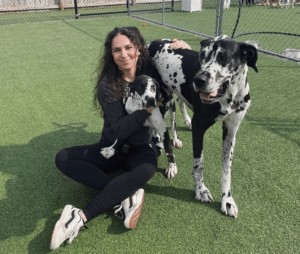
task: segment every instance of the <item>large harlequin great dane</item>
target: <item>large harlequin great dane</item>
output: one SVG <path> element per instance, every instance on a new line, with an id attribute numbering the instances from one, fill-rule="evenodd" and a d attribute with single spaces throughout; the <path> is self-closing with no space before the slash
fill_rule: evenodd
<path id="1" fill-rule="evenodd" d="M 232 195 L 231 186 L 231 169 L 233 153 L 236 139 L 236 133 L 242 120 L 250 106 L 250 101 L 248 75 L 248 66 L 258 72 L 256 65 L 257 59 L 257 51 L 255 47 L 249 44 L 238 42 L 226 36 L 210 39 L 202 40 L 200 52 L 182 49 L 170 50 L 171 41 L 167 39 L 151 41 L 148 45 L 150 56 L 160 75 L 163 83 L 170 90 L 174 93 L 193 110 L 194 114 L 192 120 L 193 152 L 194 159 L 193 166 L 193 174 L 195 181 L 195 191 L 196 199 L 205 202 L 213 202 L 213 198 L 209 190 L 204 184 L 203 175 L 204 164 L 203 163 L 203 137 L 206 130 L 216 122 L 223 121 L 223 167 L 221 180 L 222 190 L 222 200 L 221 211 L 227 215 L 237 217 L 238 209 Z"/>

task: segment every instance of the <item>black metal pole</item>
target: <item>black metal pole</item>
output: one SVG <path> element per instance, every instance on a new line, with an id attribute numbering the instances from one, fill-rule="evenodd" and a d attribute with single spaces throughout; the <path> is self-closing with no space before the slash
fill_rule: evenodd
<path id="1" fill-rule="evenodd" d="M 172 0 L 171 5 L 171 11 L 174 12 L 174 0 Z"/>
<path id="2" fill-rule="evenodd" d="M 127 0 L 127 10 L 129 17 L 131 15 L 130 4 L 130 0 Z"/>
<path id="3" fill-rule="evenodd" d="M 78 11 L 77 0 L 74 0 L 75 13 L 75 17 L 77 20 L 80 15 L 79 13 L 78 15 Z"/>

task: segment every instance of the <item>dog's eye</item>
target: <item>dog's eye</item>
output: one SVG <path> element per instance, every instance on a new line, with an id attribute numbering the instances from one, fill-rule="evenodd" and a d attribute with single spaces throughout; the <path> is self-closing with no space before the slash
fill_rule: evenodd
<path id="1" fill-rule="evenodd" d="M 205 55 L 205 53 L 203 51 L 200 55 L 200 61 L 204 59 Z"/>
<path id="2" fill-rule="evenodd" d="M 225 62 L 227 61 L 227 56 L 226 55 L 220 54 L 218 57 L 220 61 Z"/>
<path id="3" fill-rule="evenodd" d="M 151 85 L 151 89 L 154 93 L 156 89 L 155 85 Z"/>

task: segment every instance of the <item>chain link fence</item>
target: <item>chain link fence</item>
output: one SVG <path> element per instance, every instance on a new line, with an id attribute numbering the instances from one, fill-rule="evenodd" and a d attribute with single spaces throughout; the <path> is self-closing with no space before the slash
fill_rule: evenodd
<path id="1" fill-rule="evenodd" d="M 232 0 L 229 9 L 224 9 L 222 17 L 222 26 L 220 29 L 222 34 L 226 34 L 234 38 L 239 41 L 248 41 L 253 43 L 258 47 L 260 51 L 277 57 L 286 58 L 293 61 L 300 62 L 300 1 L 295 0 L 292 6 L 293 0 L 288 1 L 286 0 L 281 1 L 279 0 L 274 1 L 268 0 L 250 0 L 251 4 L 247 5 L 245 0 L 242 7 L 239 11 L 239 0 L 234 1 Z M 236 29 L 233 35 L 233 28 L 237 25 Z"/>
<path id="2" fill-rule="evenodd" d="M 111 15 L 115 14 L 122 15 L 128 15 L 127 4 L 127 0 L 57 0 L 0 0 L 0 25 L 34 22 L 48 21 L 53 20 L 62 20 L 73 19 L 80 16 L 84 17 L 92 15 Z M 78 13 L 74 13 L 76 9 Z"/>
<path id="3" fill-rule="evenodd" d="M 130 8 L 135 11 L 130 13 L 131 16 L 147 21 L 151 21 L 165 26 L 192 33 L 204 37 L 212 37 L 225 34 L 239 41 L 247 41 L 253 44 L 262 52 L 281 58 L 293 61 L 300 62 L 300 1 L 276 0 L 205 0 L 192 0 L 170 1 L 166 0 L 159 3 L 150 2 L 142 6 L 138 4 Z M 145 9 L 145 6 L 148 10 L 161 8 L 160 12 L 142 11 L 138 12 L 139 9 Z"/>
<path id="4" fill-rule="evenodd" d="M 166 0 L 158 2 L 154 2 L 150 0 L 145 3 L 141 4 L 137 3 L 133 6 L 131 6 L 131 11 L 129 15 L 143 20 L 152 22 L 183 31 L 187 31 L 192 33 L 206 37 L 211 37 L 215 36 L 216 28 L 216 7 L 219 0 L 199 0 L 195 1 L 191 0 L 184 0 L 176 1 Z M 141 8 L 149 10 L 147 12 L 143 12 L 137 11 Z M 157 11 L 149 11 L 154 8 Z"/>
<path id="5" fill-rule="evenodd" d="M 19 23 L 36 22 L 54 20 L 62 20 L 74 18 L 74 0 L 0 0 L 0 25 L 15 24 Z"/>
<path id="6" fill-rule="evenodd" d="M 191 33 L 208 38 L 224 34 L 234 38 L 239 41 L 247 41 L 255 45 L 261 52 L 300 63 L 300 0 L 204 0 L 0 0 L 0 25 L 49 20 L 62 20 L 102 15 L 128 15 L 132 17 Z"/>

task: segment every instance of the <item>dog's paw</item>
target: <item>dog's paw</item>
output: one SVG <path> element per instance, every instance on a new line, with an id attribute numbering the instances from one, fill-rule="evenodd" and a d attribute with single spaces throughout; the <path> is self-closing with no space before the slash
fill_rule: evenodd
<path id="1" fill-rule="evenodd" d="M 111 158 L 115 153 L 115 149 L 108 147 L 110 148 L 102 148 L 100 152 L 103 156 L 107 159 Z"/>
<path id="2" fill-rule="evenodd" d="M 165 176 L 166 174 L 167 178 L 171 178 L 175 177 L 175 176 L 177 173 L 177 167 L 176 163 L 169 163 L 168 167 L 165 172 Z"/>
<path id="3" fill-rule="evenodd" d="M 182 148 L 182 141 L 180 139 L 176 139 L 176 141 L 174 138 L 173 142 L 173 146 L 177 148 Z"/>
<path id="4" fill-rule="evenodd" d="M 232 217 L 237 218 L 238 213 L 238 209 L 236 204 L 232 196 L 228 197 L 225 194 L 222 199 L 221 212 L 225 214 L 225 215 L 232 216 Z"/>
<path id="5" fill-rule="evenodd" d="M 195 191 L 195 198 L 200 201 L 203 202 L 210 202 L 210 203 L 214 202 L 212 195 L 210 193 L 209 189 L 202 184 L 201 188 L 199 187 L 198 189 L 196 186 Z"/>

